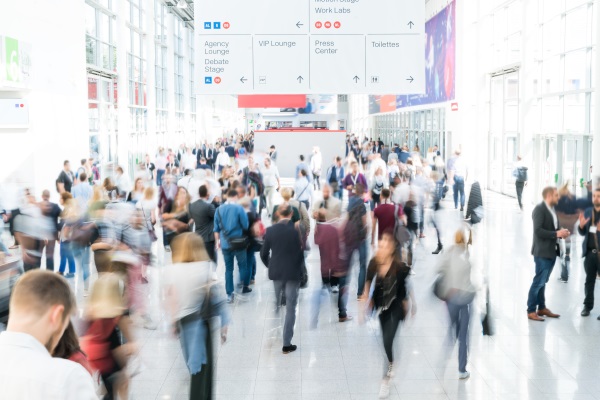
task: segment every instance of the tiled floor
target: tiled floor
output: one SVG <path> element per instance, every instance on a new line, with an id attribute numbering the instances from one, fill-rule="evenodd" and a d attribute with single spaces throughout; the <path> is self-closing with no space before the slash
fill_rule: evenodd
<path id="1" fill-rule="evenodd" d="M 548 308 L 563 315 L 560 319 L 543 322 L 529 322 L 526 317 L 526 299 L 534 268 L 530 250 L 532 237 L 531 208 L 520 214 L 515 200 L 495 194 L 485 193 L 486 216 L 483 225 L 478 227 L 474 237 L 473 258 L 480 268 L 488 268 L 496 333 L 493 337 L 482 337 L 478 311 L 472 316 L 469 367 L 471 378 L 463 382 L 457 379 L 457 347 L 448 342 L 448 318 L 444 305 L 430 293 L 436 259 L 430 252 L 435 248 L 434 230 L 427 228 L 427 237 L 418 249 L 417 273 L 413 278 L 419 310 L 415 318 L 405 322 L 396 341 L 397 367 L 390 398 L 406 400 L 491 399 L 514 400 L 585 400 L 600 399 L 599 339 L 600 323 L 595 317 L 583 318 L 579 316 L 583 298 L 583 273 L 578 242 L 574 249 L 572 275 L 568 284 L 558 283 L 558 265 L 547 287 Z M 225 400 L 326 399 L 376 399 L 378 393 L 384 357 L 378 324 L 374 321 L 361 326 L 357 320 L 338 324 L 334 297 L 322 306 L 318 329 L 310 330 L 311 296 L 319 285 L 318 250 L 315 246 L 309 258 L 310 288 L 301 291 L 294 341 L 299 347 L 296 353 L 281 355 L 281 335 L 282 319 L 274 314 L 273 288 L 259 260 L 257 283 L 251 294 L 233 305 L 233 319 L 227 344 L 218 347 L 216 398 Z M 187 399 L 189 379 L 178 341 L 168 333 L 164 320 L 157 331 L 142 330 L 138 332 L 145 370 L 132 381 L 131 391 L 133 399 Z M 156 317 L 160 317 L 158 282 L 159 267 L 152 270 L 153 284 L 150 300 Z M 458 218 L 450 203 L 446 203 L 443 219 L 447 236 L 451 235 Z M 357 300 L 350 295 L 349 309 L 353 316 L 357 313 Z M 353 282 L 355 291 L 356 274 L 354 270 Z M 224 275 L 222 264 L 218 274 Z"/>

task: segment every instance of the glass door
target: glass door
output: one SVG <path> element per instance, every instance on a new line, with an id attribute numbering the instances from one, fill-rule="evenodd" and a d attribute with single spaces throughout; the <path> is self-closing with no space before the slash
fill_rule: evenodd
<path id="1" fill-rule="evenodd" d="M 559 147 L 558 151 L 561 156 L 557 159 L 558 183 L 560 185 L 568 184 L 570 191 L 577 196 L 583 196 L 587 194 L 584 183 L 588 180 L 589 170 L 591 158 L 591 140 L 586 136 L 558 135 L 558 141 Z"/>

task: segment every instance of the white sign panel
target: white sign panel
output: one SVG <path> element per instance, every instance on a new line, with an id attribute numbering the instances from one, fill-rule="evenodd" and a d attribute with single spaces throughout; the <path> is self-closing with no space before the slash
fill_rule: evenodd
<path id="1" fill-rule="evenodd" d="M 425 0 L 419 0 L 217 0 L 195 0 L 196 29 L 196 68 L 201 74 L 195 91 L 199 94 L 289 94 L 320 93 L 417 94 L 425 92 Z"/>
<path id="2" fill-rule="evenodd" d="M 0 128 L 27 128 L 29 125 L 29 101 L 26 99 L 0 99 Z"/>

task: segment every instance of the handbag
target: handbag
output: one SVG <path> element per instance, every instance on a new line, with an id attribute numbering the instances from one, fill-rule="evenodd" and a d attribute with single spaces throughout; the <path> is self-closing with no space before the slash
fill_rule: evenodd
<path id="1" fill-rule="evenodd" d="M 447 301 L 447 290 L 445 286 L 445 275 L 441 272 L 436 278 L 433 285 L 433 294 L 439 299 L 443 301 Z"/>
<path id="2" fill-rule="evenodd" d="M 482 331 L 483 335 L 487 336 L 491 336 L 494 334 L 493 329 L 490 312 L 491 313 L 490 299 L 489 290 L 489 286 L 486 290 L 486 313 L 483 319 L 482 320 Z"/>
<path id="3" fill-rule="evenodd" d="M 396 205 L 394 208 L 395 227 L 394 228 L 394 236 L 397 242 L 401 245 L 408 242 L 410 239 L 410 233 L 406 227 L 402 222 L 398 216 L 399 207 Z"/>
<path id="4" fill-rule="evenodd" d="M 249 245 L 249 241 L 247 237 L 243 236 L 239 238 L 230 238 L 227 232 L 223 226 L 222 232 L 225 239 L 229 245 L 229 250 L 234 251 L 246 250 Z M 220 206 L 217 210 L 217 213 L 222 225 L 222 218 L 220 212 Z"/>
<path id="5" fill-rule="evenodd" d="M 158 238 L 156 234 L 155 229 L 153 225 L 149 226 L 151 227 L 147 227 L 151 242 L 156 242 Z M 141 208 L 144 220 L 146 223 L 147 224 L 148 224 L 147 220 L 145 216 L 145 212 L 143 206 Z"/>

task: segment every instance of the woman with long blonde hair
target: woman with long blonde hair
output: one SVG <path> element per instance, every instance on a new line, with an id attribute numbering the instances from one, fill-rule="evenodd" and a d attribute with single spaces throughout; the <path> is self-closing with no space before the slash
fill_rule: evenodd
<path id="1" fill-rule="evenodd" d="M 195 233 L 183 233 L 175 238 L 172 243 L 172 256 L 173 264 L 166 267 L 164 274 L 164 286 L 167 309 L 170 315 L 173 332 L 179 336 L 184 358 L 191 377 L 190 399 L 212 399 L 213 371 L 214 364 L 210 320 L 219 315 L 221 324 L 221 342 L 225 343 L 227 336 L 227 326 L 230 319 L 230 315 L 223 287 L 211 280 L 212 264 L 205 247 L 203 239 Z"/>

